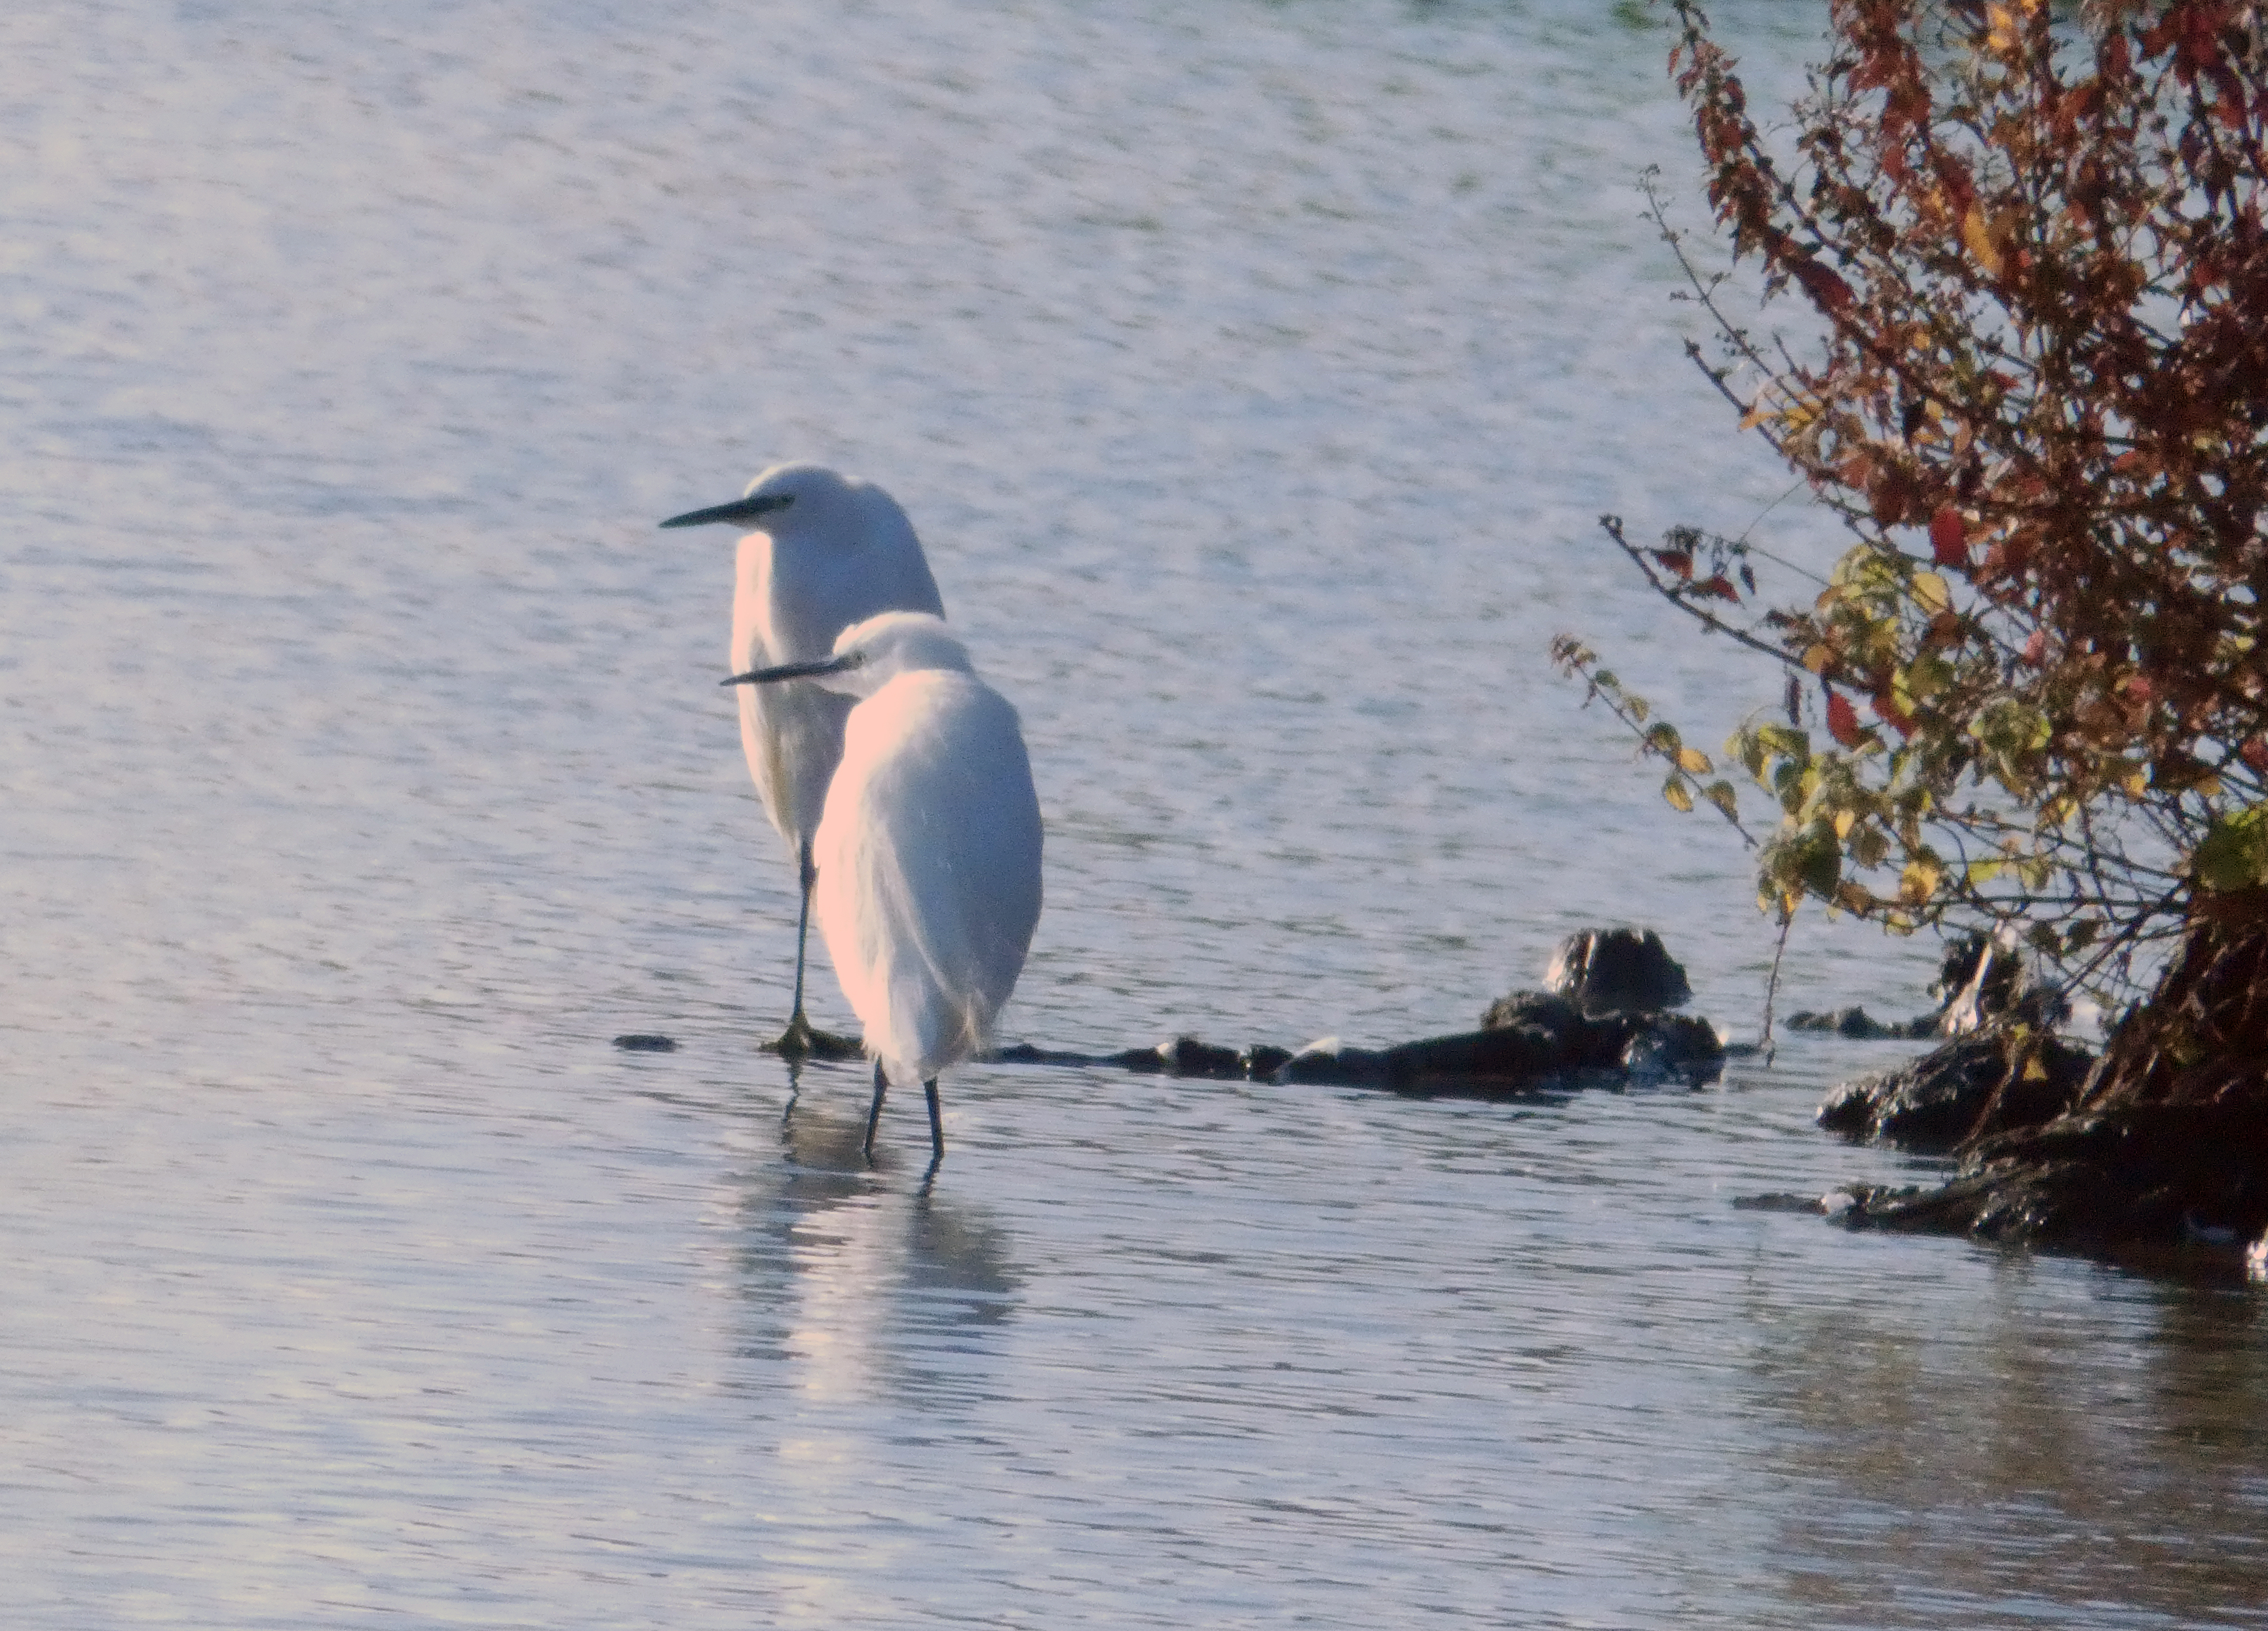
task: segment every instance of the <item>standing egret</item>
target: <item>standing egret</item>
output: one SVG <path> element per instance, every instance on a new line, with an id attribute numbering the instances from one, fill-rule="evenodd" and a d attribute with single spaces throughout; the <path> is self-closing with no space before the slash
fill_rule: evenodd
<path id="1" fill-rule="evenodd" d="M 934 1165 L 944 1157 L 938 1072 L 980 1052 L 1020 973 L 1042 906 L 1042 823 L 1027 753 L 1014 708 L 975 675 L 965 647 L 932 614 L 891 611 L 843 630 L 831 657 L 738 674 L 722 683 L 755 688 L 801 680 L 856 699 L 814 842 L 817 917 L 842 987 L 862 1023 L 876 1069 L 865 1147 L 869 1157 L 888 1081 L 923 1083 L 930 1116 Z"/>
<path id="2" fill-rule="evenodd" d="M 943 615 L 943 605 L 917 537 L 901 507 L 881 489 L 810 463 L 785 463 L 761 473 L 740 501 L 679 515 L 659 524 L 664 529 L 728 522 L 750 527 L 739 541 L 730 661 L 733 672 L 826 658 L 843 628 L 882 612 L 899 609 Z M 814 842 L 854 700 L 813 685 L 746 688 L 740 694 L 740 728 L 746 758 L 765 811 L 799 859 L 800 895 L 792 1012 L 786 1030 L 772 1047 L 791 1057 L 851 1047 L 814 1030 L 804 1013 L 804 976 L 814 877 Z"/>

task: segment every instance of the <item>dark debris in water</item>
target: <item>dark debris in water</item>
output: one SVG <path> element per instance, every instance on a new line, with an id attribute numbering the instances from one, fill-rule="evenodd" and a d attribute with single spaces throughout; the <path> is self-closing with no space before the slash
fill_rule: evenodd
<path id="1" fill-rule="evenodd" d="M 832 1062 L 856 1062 L 865 1057 L 861 1040 L 829 1032 L 810 1025 L 807 1019 L 799 1014 L 779 1038 L 762 1045 L 761 1051 L 774 1053 L 796 1062 L 810 1060 Z"/>
<path id="2" fill-rule="evenodd" d="M 627 1033 L 613 1038 L 613 1046 L 623 1051 L 664 1053 L 676 1051 L 677 1044 L 672 1037 L 658 1033 Z"/>
<path id="3" fill-rule="evenodd" d="M 1330 1038 L 1295 1050 L 1267 1043 L 1233 1048 L 1184 1035 L 1155 1046 L 1100 1054 L 1012 1045 L 990 1054 L 992 1062 L 1076 1068 L 1111 1068 L 1187 1078 L 1362 1087 L 1417 1097 L 1500 1098 L 1568 1087 L 1680 1084 L 1698 1088 L 1719 1076 L 1727 1050 L 1705 1019 L 1666 1011 L 1690 997 L 1689 981 L 1651 930 L 1587 930 L 1565 941 L 1552 964 L 1553 991 L 1514 991 L 1489 1006 L 1477 1030 L 1412 1040 L 1381 1049 L 1354 1048 Z M 800 1018 L 768 1050 L 792 1059 L 846 1060 L 862 1056 L 858 1040 L 818 1031 Z M 672 1051 L 675 1045 L 666 1037 L 628 1036 L 615 1040 L 625 1050 Z"/>
<path id="4" fill-rule="evenodd" d="M 1734 1197 L 1731 1202 L 1733 1209 L 1804 1215 L 1816 1216 L 1827 1214 L 1830 1209 L 1827 1201 L 1820 1195 L 1781 1191 Z M 1844 1205 L 1849 1205 L 1848 1197 L 1842 1197 Z"/>

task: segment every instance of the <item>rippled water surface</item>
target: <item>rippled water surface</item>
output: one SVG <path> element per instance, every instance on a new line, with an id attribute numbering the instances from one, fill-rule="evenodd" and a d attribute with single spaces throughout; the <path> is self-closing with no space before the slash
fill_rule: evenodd
<path id="1" fill-rule="evenodd" d="M 1769 944 L 1731 843 L 1676 817 L 1542 653 L 1567 628 L 1712 739 L 1759 697 L 1759 676 L 1669 628 L 1597 546 L 1596 513 L 1743 528 L 1783 492 L 1682 359 L 1674 278 L 1633 186 L 1653 161 L 1690 209 L 1693 173 L 1646 13 L 1580 0 L 1510 4 L 254 4 L 81 3 L 0 15 L 0 1617 L 11 1627 L 1031 1625 L 2158 1626 L 2268 1624 L 2268 1341 L 2257 1293 L 1940 1242 L 1858 1238 L 1734 1198 L 1926 1170 L 1809 1128 L 1822 1089 L 1900 1050 L 1804 1039 L 1703 1092 L 1573 1093 L 1491 1106 L 1065 1069 L 967 1068 L 946 1083 L 950 1160 L 924 1194 L 918 1098 L 887 1117 L 879 1168 L 858 1158 L 861 1076 L 758 1054 L 785 1010 L 792 875 L 746 782 L 724 671 L 730 540 L 652 528 L 783 456 L 814 456 L 885 481 L 920 525 L 953 615 L 1025 717 L 1048 823 L 1048 910 L 1005 1032 L 1042 1045 L 1392 1040 L 1466 1027 L 1575 925 L 1632 917 L 1661 928 L 1720 1024 L 1753 1032 Z M 1840 926 L 1800 938 L 1788 1002 L 1918 1008 L 1931 953 Z M 1719 17 L 1764 87 L 1793 84 L 1815 9 L 1736 0 Z M 1800 551 L 1815 523 L 1785 503 L 1757 535 Z M 675 1054 L 617 1053 L 622 1031 L 671 1033 Z"/>

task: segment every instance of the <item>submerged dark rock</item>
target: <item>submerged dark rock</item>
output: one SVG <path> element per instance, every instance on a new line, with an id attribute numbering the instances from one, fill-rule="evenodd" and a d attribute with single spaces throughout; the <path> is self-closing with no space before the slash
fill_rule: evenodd
<path id="1" fill-rule="evenodd" d="M 624 1051 L 643 1052 L 674 1052 L 678 1045 L 672 1037 L 657 1033 L 628 1033 L 613 1038 L 613 1046 Z"/>
<path id="2" fill-rule="evenodd" d="M 2095 1062 L 2092 1053 L 2058 1038 L 2035 1034 L 2020 1040 L 2006 1030 L 1959 1037 L 1906 1066 L 1845 1083 L 1831 1092 L 1815 1113 L 1819 1126 L 1856 1137 L 1877 1139 L 1916 1152 L 1941 1153 L 1992 1133 L 2041 1124 L 2070 1109 L 2078 1100 Z"/>
<path id="3" fill-rule="evenodd" d="M 1271 1045 L 1261 1044 L 1246 1049 L 1242 1056 L 1245 1066 L 1245 1074 L 1252 1080 L 1271 1080 L 1294 1056 L 1292 1050 Z"/>
<path id="4" fill-rule="evenodd" d="M 1655 930 L 1619 928 L 1609 929 L 1587 929 L 1565 938 L 1556 951 L 1544 975 L 1548 992 L 1568 998 L 1589 1018 L 1616 1013 L 1652 1013 L 1681 1006 L 1690 1000 L 1690 988 L 1683 967 L 1670 958 Z"/>
<path id="5" fill-rule="evenodd" d="M 1506 1028 L 1419 1040 L 1380 1051 L 1344 1046 L 1333 1039 L 1301 1050 L 1282 1066 L 1275 1079 L 1288 1083 L 1371 1086 L 1412 1093 L 1459 1091 L 1486 1096 L 1531 1090 L 1540 1080 L 1564 1069 L 1558 1047 L 1548 1034 L 1533 1029 Z"/>
<path id="6" fill-rule="evenodd" d="M 1638 1017 L 1643 1021 L 1627 1038 L 1620 1059 L 1621 1066 L 1634 1078 L 1651 1082 L 1680 1076 L 1696 1083 L 1714 1079 L 1721 1069 L 1725 1050 L 1712 1026 L 1697 1017 L 1660 1014 Z"/>
<path id="7" fill-rule="evenodd" d="M 1584 1018 L 1565 999 L 1542 993 L 1520 993 L 1494 1005 L 1490 1011 L 1510 1021 L 1472 1032 L 1419 1040 L 1378 1051 L 1348 1047 L 1333 1039 L 1302 1050 L 1282 1065 L 1276 1079 L 1286 1082 L 1375 1086 L 1408 1093 L 1492 1095 L 1602 1078 L 1657 1082 L 1676 1076 L 1697 1084 L 1713 1079 L 1721 1069 L 1724 1050 L 1705 1019 L 1660 1014 L 1617 1014 L 1597 1019 Z"/>
<path id="8" fill-rule="evenodd" d="M 1587 930 L 1564 941 L 1546 973 L 1558 989 L 1515 991 L 1489 1005 L 1476 1031 L 1421 1039 L 1383 1048 L 1355 1047 L 1332 1037 L 1295 1051 L 1258 1045 L 1237 1053 L 1188 1037 L 1125 1058 L 1130 1068 L 1184 1075 L 1367 1087 L 1414 1094 L 1496 1097 L 1589 1080 L 1712 1080 L 1720 1071 L 1726 1050 L 1706 1020 L 1662 1011 L 1690 999 L 1690 983 L 1653 930 Z"/>
<path id="9" fill-rule="evenodd" d="M 1852 1040 L 1874 1040 L 1929 1037 L 1939 1033 L 1940 1016 L 1934 1013 L 1904 1021 L 1877 1021 L 1868 1015 L 1863 1007 L 1855 1005 L 1830 1012 L 1798 1011 L 1783 1022 L 1788 1030 L 1829 1032 Z"/>
<path id="10" fill-rule="evenodd" d="M 998 1048 L 985 1056 L 990 1062 L 1078 1068 L 1111 1066 L 1137 1069 L 1146 1069 L 1153 1072 L 1162 1069 L 1162 1063 L 1155 1049 L 1132 1049 L 1104 1055 L 1079 1051 L 1043 1049 L 1027 1043 L 1018 1043 Z"/>
<path id="11" fill-rule="evenodd" d="M 1193 1076 L 1217 1079 L 1242 1079 L 1248 1069 L 1244 1057 L 1236 1049 L 1205 1043 L 1186 1034 L 1160 1044 L 1148 1052 L 1147 1056 L 1128 1055 L 1129 1069 L 1159 1070 L 1178 1076 Z M 1137 1057 L 1143 1057 L 1143 1062 L 1134 1062 Z"/>

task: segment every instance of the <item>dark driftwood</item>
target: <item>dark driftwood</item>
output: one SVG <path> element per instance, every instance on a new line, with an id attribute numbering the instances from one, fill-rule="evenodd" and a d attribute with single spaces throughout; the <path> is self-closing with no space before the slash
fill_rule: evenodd
<path id="1" fill-rule="evenodd" d="M 1678 1080 L 1697 1084 L 1716 1077 L 1726 1053 L 1706 1020 L 1661 1011 L 1690 997 L 1687 977 L 1651 929 L 1585 930 L 1561 942 L 1546 974 L 1551 991 L 1516 991 L 1490 1005 L 1477 1031 L 1414 1040 L 1382 1049 L 1314 1045 L 1297 1050 L 1264 1043 L 1236 1049 L 1184 1036 L 1154 1047 L 1096 1054 L 1013 1045 L 990 1054 L 993 1062 L 1108 1069 L 1189 1077 L 1359 1086 L 1419 1095 L 1498 1098 L 1557 1086 Z M 857 1042 L 814 1031 L 810 1057 L 858 1057 Z M 630 1051 L 666 1051 L 675 1046 L 666 1036 L 639 1034 L 615 1038 L 615 1047 Z"/>

